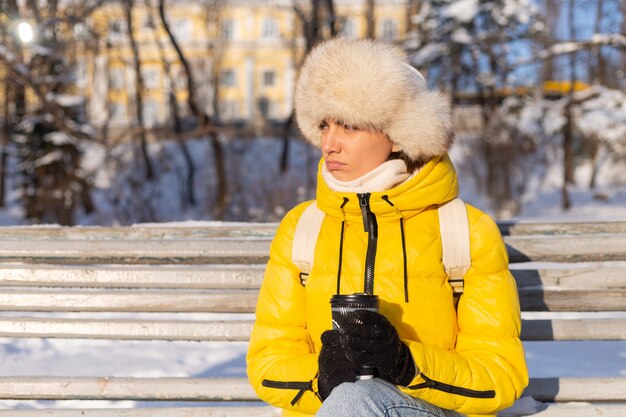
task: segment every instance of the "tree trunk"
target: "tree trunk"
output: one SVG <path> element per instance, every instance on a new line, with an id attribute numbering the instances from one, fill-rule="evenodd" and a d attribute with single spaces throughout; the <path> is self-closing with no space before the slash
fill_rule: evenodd
<path id="1" fill-rule="evenodd" d="M 548 34 L 549 38 L 544 46 L 546 48 L 550 47 L 555 42 L 555 36 L 554 29 L 558 26 L 558 22 L 560 15 L 560 9 L 561 5 L 560 1 L 554 0 L 546 0 L 545 4 L 546 8 L 546 23 L 548 30 Z M 542 74 L 542 81 L 552 80 L 554 76 L 554 57 L 549 57 L 548 59 L 544 60 Z"/>
<path id="2" fill-rule="evenodd" d="M 375 21 L 375 0 L 366 0 L 366 38 L 374 39 L 376 34 Z"/>
<path id="3" fill-rule="evenodd" d="M 419 13 L 421 4 L 418 0 L 407 0 L 407 7 L 406 22 L 407 32 L 412 32 L 417 30 L 417 25 L 413 22 L 413 17 Z"/>
<path id="4" fill-rule="evenodd" d="M 564 109 L 566 122 L 564 126 L 563 135 L 563 162 L 564 166 L 562 196 L 562 208 L 566 210 L 571 207 L 571 202 L 569 194 L 569 186 L 574 184 L 573 142 L 573 114 L 572 109 L 573 103 L 573 99 L 576 77 L 576 52 L 570 53 L 570 83 L 568 97 L 568 101 Z M 574 17 L 574 0 L 569 0 L 568 5 L 568 19 L 570 39 L 575 41 L 576 37 Z"/>
<path id="5" fill-rule="evenodd" d="M 197 120 L 198 128 L 202 129 L 207 125 L 211 123 L 206 113 L 198 108 L 195 97 L 195 84 L 191 67 L 177 41 L 173 35 L 165 17 L 165 0 L 159 0 L 159 14 L 162 25 L 168 36 L 172 44 L 185 71 L 187 81 L 188 105 L 191 112 Z M 223 158 L 223 151 L 219 142 L 217 132 L 213 128 L 209 135 L 214 155 L 217 180 L 216 201 L 216 218 L 223 218 L 227 203 L 227 192 L 226 173 Z"/>
<path id="6" fill-rule="evenodd" d="M 621 0 L 620 6 L 621 12 L 621 34 L 626 37 L 626 0 Z M 622 62 L 621 69 L 622 77 L 626 76 L 626 48 L 622 48 L 621 52 Z"/>
<path id="7" fill-rule="evenodd" d="M 336 36 L 338 32 L 337 29 L 337 20 L 334 5 L 334 0 L 325 0 L 326 11 L 327 15 L 327 20 L 329 27 L 330 34 L 331 38 Z"/>
<path id="8" fill-rule="evenodd" d="M 6 76 L 4 86 L 4 119 L 2 141 L 2 148 L 0 152 L 0 207 L 5 207 L 6 191 L 6 163 L 8 154 L 7 149 L 11 140 L 11 120 L 10 107 L 9 103 L 11 102 L 10 93 L 10 84 L 7 76 Z"/>
<path id="9" fill-rule="evenodd" d="M 590 148 L 591 164 L 591 170 L 589 184 L 589 189 L 591 190 L 595 189 L 597 176 L 599 168 L 599 160 L 600 148 L 601 146 L 598 140 L 594 138 L 590 144 L 591 150 Z"/>
<path id="10" fill-rule="evenodd" d="M 129 39 L 133 56 L 133 64 L 136 76 L 135 99 L 135 104 L 137 120 L 139 131 L 139 143 L 142 155 L 144 160 L 146 172 L 146 177 L 149 181 L 154 178 L 154 172 L 152 163 L 147 148 L 147 140 L 144 125 L 143 102 L 144 83 L 141 71 L 141 64 L 138 46 L 135 37 L 133 19 L 134 0 L 125 0 L 124 5 Z"/>
<path id="11" fill-rule="evenodd" d="M 281 173 L 286 173 L 288 166 L 288 162 L 290 139 L 290 135 L 294 120 L 295 116 L 295 111 L 294 113 L 293 109 L 285 125 L 283 137 L 283 145 L 281 153 L 280 164 L 280 169 Z"/>
<path id="12" fill-rule="evenodd" d="M 180 62 L 184 69 L 187 81 L 188 98 L 187 101 L 190 111 L 196 118 L 199 127 L 204 126 L 206 121 L 204 112 L 200 111 L 197 105 L 195 94 L 195 83 L 192 70 L 190 65 L 181 48 L 171 30 L 165 16 L 165 0 L 159 0 L 159 14 L 163 29 L 164 29 L 167 34 L 170 41 L 176 52 Z"/>
<path id="13" fill-rule="evenodd" d="M 195 179 L 195 166 L 189 150 L 185 141 L 179 136 L 183 131 L 182 121 L 179 113 L 178 104 L 175 92 L 175 85 L 170 63 L 167 59 L 165 53 L 164 48 L 158 36 L 152 27 L 155 41 L 163 67 L 164 73 L 166 74 L 169 85 L 169 89 L 168 102 L 173 124 L 173 130 L 187 168 L 186 186 L 186 190 L 185 194 L 187 198 L 187 203 L 192 206 L 195 206 L 196 202 L 194 185 Z M 146 0 L 146 7 L 151 10 L 151 5 L 150 0 Z"/>
<path id="14" fill-rule="evenodd" d="M 602 47 L 599 45 L 592 49 L 592 55 L 596 60 L 590 59 L 589 62 L 589 70 L 591 81 L 605 86 L 605 76 L 606 66 L 602 52 Z M 594 34 L 600 34 L 602 29 L 601 22 L 602 24 L 602 13 L 604 2 L 603 0 L 596 0 L 596 13 L 594 27 Z"/>

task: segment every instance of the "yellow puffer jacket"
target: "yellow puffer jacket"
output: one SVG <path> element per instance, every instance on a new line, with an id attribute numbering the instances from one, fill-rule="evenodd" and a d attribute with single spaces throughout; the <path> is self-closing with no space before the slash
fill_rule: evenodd
<path id="1" fill-rule="evenodd" d="M 528 377 L 523 348 L 519 338 L 521 323 L 516 285 L 508 269 L 508 257 L 497 226 L 490 217 L 468 205 L 472 265 L 465 275 L 465 289 L 455 310 L 452 293 L 441 261 L 442 253 L 437 206 L 456 197 L 458 192 L 456 174 L 448 156 L 433 159 L 414 177 L 399 186 L 385 192 L 371 194 L 370 203 L 378 223 L 378 250 L 375 265 L 374 293 L 381 298 L 380 312 L 394 324 L 403 342 L 409 347 L 419 372 L 404 392 L 443 408 L 455 410 L 463 414 L 485 416 L 507 407 L 521 395 L 528 382 Z M 298 269 L 291 261 L 292 241 L 298 219 L 310 201 L 295 207 L 283 219 L 271 246 L 270 257 L 259 296 L 247 359 L 248 375 L 252 385 L 261 399 L 284 410 L 283 416 L 314 415 L 322 403 L 317 394 L 317 364 L 321 333 L 331 328 L 330 297 L 339 289 L 341 294 L 363 292 L 364 262 L 368 239 L 356 194 L 333 192 L 318 174 L 317 204 L 326 214 L 315 248 L 315 263 L 304 287 L 301 283 Z"/>

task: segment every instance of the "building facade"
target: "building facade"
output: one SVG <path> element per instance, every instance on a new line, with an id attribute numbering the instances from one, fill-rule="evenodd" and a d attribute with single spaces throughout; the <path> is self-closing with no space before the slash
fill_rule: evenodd
<path id="1" fill-rule="evenodd" d="M 311 1 L 220 0 L 208 1 L 171 0 L 166 3 L 165 18 L 191 69 L 195 85 L 193 93 L 200 109 L 221 124 L 253 125 L 270 121 L 285 121 L 292 112 L 293 91 L 298 66 L 307 49 L 302 16 L 310 19 Z M 94 127 L 121 130 L 138 125 L 136 99 L 137 77 L 125 10 L 119 3 L 102 6 L 93 16 L 90 25 L 99 36 L 99 46 L 91 55 L 79 60 L 81 93 L 87 98 L 89 118 Z M 132 29 L 139 55 L 141 77 L 143 81 L 142 96 L 143 125 L 149 129 L 172 125 L 173 105 L 182 116 L 189 114 L 187 80 L 185 70 L 161 22 L 157 1 L 137 2 L 132 11 Z M 369 11 L 373 17 L 374 37 L 392 41 L 402 40 L 407 30 L 408 20 L 407 1 L 375 1 L 372 14 L 367 0 L 334 0 L 335 13 L 340 36 L 360 38 L 367 36 Z"/>

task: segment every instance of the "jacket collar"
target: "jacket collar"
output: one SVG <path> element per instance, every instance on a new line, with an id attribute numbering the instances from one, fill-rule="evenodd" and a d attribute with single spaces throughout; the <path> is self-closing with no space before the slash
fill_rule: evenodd
<path id="1" fill-rule="evenodd" d="M 371 193 L 370 202 L 371 211 L 379 218 L 384 217 L 396 218 L 401 217 L 408 218 L 432 206 L 444 203 L 458 196 L 458 184 L 455 170 L 448 155 L 432 158 L 415 176 L 388 191 Z M 348 219 L 355 217 L 361 220 L 361 210 L 355 193 L 346 193 L 333 191 L 328 187 L 321 174 L 323 159 L 318 167 L 317 184 L 317 205 L 325 213 L 334 217 Z M 346 197 L 348 201 L 344 204 Z"/>

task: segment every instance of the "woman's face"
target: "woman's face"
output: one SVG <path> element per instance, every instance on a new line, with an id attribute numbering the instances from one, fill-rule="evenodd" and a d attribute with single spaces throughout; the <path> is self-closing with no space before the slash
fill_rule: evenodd
<path id="1" fill-rule="evenodd" d="M 321 137 L 321 147 L 327 170 L 339 181 L 350 181 L 360 177 L 387 161 L 391 153 L 399 150 L 383 132 L 365 130 L 335 122 L 331 120 L 325 120 L 320 123 Z"/>

